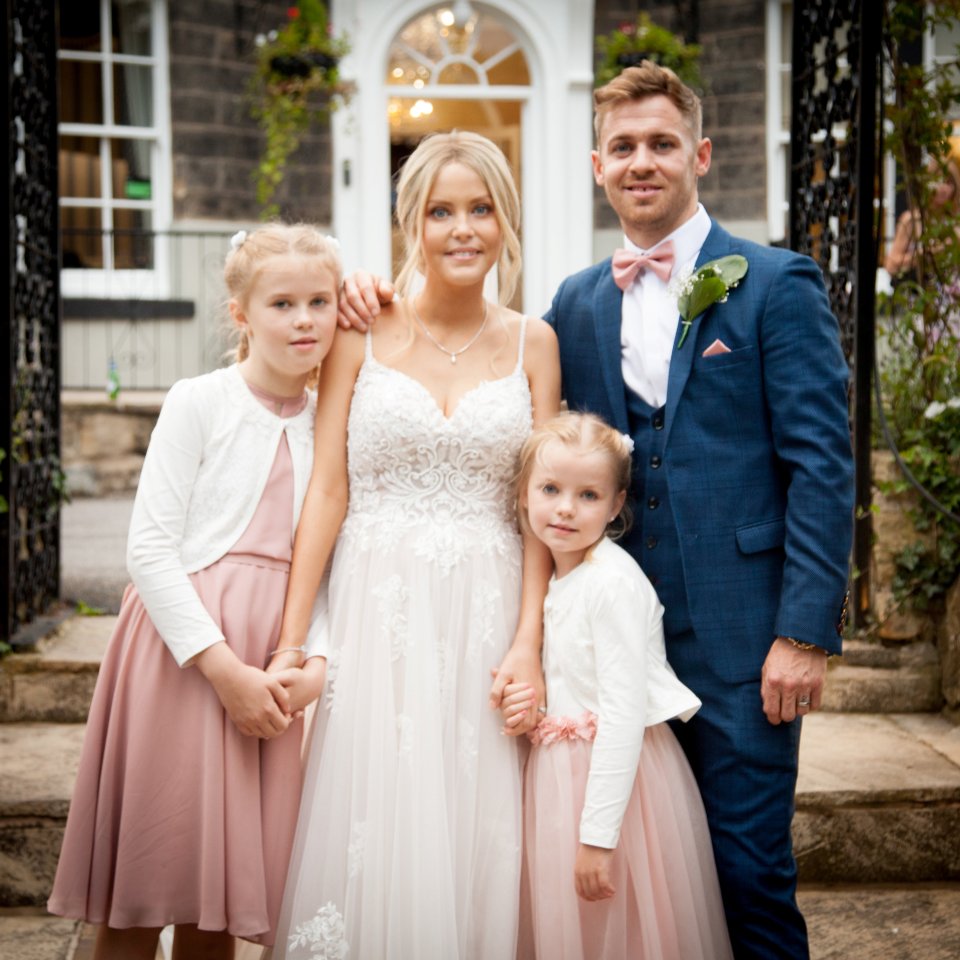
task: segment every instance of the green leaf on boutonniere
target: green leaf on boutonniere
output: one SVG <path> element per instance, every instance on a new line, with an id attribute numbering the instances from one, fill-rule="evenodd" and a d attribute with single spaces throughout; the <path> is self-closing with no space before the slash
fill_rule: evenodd
<path id="1" fill-rule="evenodd" d="M 677 295 L 677 302 L 683 328 L 677 349 L 682 347 L 694 321 L 716 302 L 724 302 L 730 290 L 736 286 L 748 270 L 748 261 L 740 255 L 730 255 L 706 263 L 698 269 L 680 285 Z"/>

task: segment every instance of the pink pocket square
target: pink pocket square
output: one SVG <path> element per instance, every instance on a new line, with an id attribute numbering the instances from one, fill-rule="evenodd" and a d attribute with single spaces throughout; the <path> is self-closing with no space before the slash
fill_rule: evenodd
<path id="1" fill-rule="evenodd" d="M 731 352 L 731 350 L 721 339 L 716 339 L 703 351 L 702 356 L 705 357 L 710 357 L 720 355 Z"/>

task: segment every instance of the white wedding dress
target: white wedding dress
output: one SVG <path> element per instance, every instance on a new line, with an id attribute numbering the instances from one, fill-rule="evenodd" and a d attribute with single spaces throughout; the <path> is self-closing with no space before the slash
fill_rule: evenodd
<path id="1" fill-rule="evenodd" d="M 353 396 L 348 425 L 349 508 L 337 544 L 330 584 L 332 654 L 306 767 L 303 800 L 274 956 L 315 960 L 507 960 L 514 957 L 519 896 L 521 787 L 518 742 L 500 734 L 501 717 L 487 706 L 491 675 L 512 642 L 519 606 L 522 558 L 511 485 L 518 452 L 532 425 L 530 390 L 522 365 L 522 330 L 520 355 L 513 373 L 470 390 L 447 419 L 421 383 L 373 358 L 370 337 Z"/>

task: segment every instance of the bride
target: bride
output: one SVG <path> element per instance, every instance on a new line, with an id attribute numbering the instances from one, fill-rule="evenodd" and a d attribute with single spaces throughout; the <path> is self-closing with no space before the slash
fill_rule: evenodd
<path id="1" fill-rule="evenodd" d="M 324 363 L 318 399 L 315 461 L 295 548 L 280 644 L 281 649 L 303 645 L 317 582 L 337 541 L 330 583 L 331 643 L 327 682 L 308 755 L 299 823 L 274 957 L 417 960 L 501 960 L 515 953 L 520 863 L 520 762 L 517 739 L 504 735 L 488 695 L 492 671 L 529 682 L 544 702 L 539 660 L 541 608 L 550 562 L 541 545 L 520 539 L 514 516 L 512 486 L 517 453 L 532 426 L 552 416 L 559 407 L 559 363 L 555 334 L 542 320 L 524 317 L 507 308 L 519 271 L 519 199 L 506 161 L 494 143 L 474 133 L 456 132 L 428 137 L 409 158 L 398 181 L 397 213 L 408 255 L 396 283 L 404 300 L 385 307 L 372 333 L 342 332 Z M 497 266 L 501 305 L 483 299 L 484 278 Z M 411 297 L 411 281 L 419 270 L 425 285 Z"/>

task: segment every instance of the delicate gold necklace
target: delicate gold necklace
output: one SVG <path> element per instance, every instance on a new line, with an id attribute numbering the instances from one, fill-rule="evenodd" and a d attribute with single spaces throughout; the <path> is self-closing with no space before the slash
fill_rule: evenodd
<path id="1" fill-rule="evenodd" d="M 410 299 L 410 306 L 415 320 L 429 341 L 450 358 L 451 364 L 456 364 L 458 356 L 467 351 L 480 337 L 486 326 L 489 314 L 486 300 L 484 300 L 483 318 L 479 327 L 475 333 L 465 345 L 456 350 L 450 350 L 437 340 L 428 329 L 417 310 L 413 299 Z"/>

